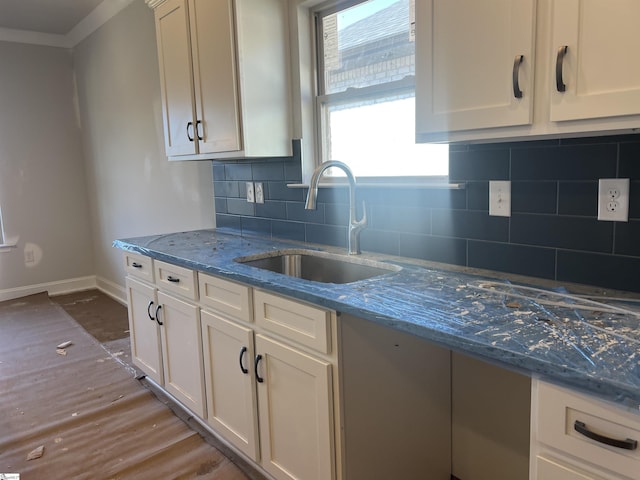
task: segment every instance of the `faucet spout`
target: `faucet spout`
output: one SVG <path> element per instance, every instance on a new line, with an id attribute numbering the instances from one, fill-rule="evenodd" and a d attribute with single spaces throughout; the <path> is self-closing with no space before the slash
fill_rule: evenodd
<path id="1" fill-rule="evenodd" d="M 339 168 L 345 172 L 349 183 L 349 202 L 350 206 L 349 215 L 348 254 L 360 254 L 359 237 L 360 233 L 367 225 L 366 207 L 363 200 L 363 215 L 361 219 L 357 221 L 356 208 L 356 198 L 355 194 L 356 182 L 353 174 L 350 169 L 345 163 L 338 161 L 329 161 L 323 163 L 314 170 L 310 183 L 305 205 L 305 209 L 316 209 L 316 202 L 318 191 L 318 185 L 321 177 L 326 170 L 333 167 Z"/>

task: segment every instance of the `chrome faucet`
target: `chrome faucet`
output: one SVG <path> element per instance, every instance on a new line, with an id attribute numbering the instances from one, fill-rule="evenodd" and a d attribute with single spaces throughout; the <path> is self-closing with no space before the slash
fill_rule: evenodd
<path id="1" fill-rule="evenodd" d="M 349 200 L 350 206 L 348 240 L 348 254 L 353 255 L 360 254 L 359 237 L 360 233 L 367 225 L 367 220 L 365 202 L 362 203 L 363 209 L 363 214 L 360 220 L 356 220 L 356 200 L 355 195 L 356 181 L 350 169 L 345 163 L 338 161 L 329 161 L 323 163 L 314 170 L 310 183 L 305 206 L 305 209 L 316 209 L 316 201 L 319 181 L 322 175 L 327 168 L 337 167 L 344 171 L 349 182 Z"/>

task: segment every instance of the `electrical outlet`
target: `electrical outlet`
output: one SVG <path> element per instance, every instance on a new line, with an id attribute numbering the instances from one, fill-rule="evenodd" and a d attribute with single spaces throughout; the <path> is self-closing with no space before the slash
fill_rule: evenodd
<path id="1" fill-rule="evenodd" d="M 598 220 L 607 221 L 615 221 L 628 222 L 629 189 L 629 179 L 599 179 L 598 208 Z"/>
<path id="2" fill-rule="evenodd" d="M 263 183 L 259 182 L 255 182 L 255 199 L 256 203 L 263 204 L 264 204 L 264 196 Z"/>
<path id="3" fill-rule="evenodd" d="M 253 182 L 246 182 L 247 202 L 251 203 L 255 203 L 255 199 L 254 184 Z"/>
<path id="4" fill-rule="evenodd" d="M 25 263 L 26 264 L 31 264 L 35 263 L 35 255 L 33 250 L 29 249 L 24 251 Z"/>
<path id="5" fill-rule="evenodd" d="M 494 216 L 498 216 L 511 217 L 511 181 L 489 181 L 489 215 Z"/>

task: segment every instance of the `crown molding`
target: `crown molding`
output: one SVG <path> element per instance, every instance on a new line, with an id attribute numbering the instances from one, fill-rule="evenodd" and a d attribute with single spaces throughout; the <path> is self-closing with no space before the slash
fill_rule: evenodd
<path id="1" fill-rule="evenodd" d="M 145 2 L 149 8 L 154 9 L 159 6 L 166 2 L 168 0 L 145 0 Z"/>
<path id="2" fill-rule="evenodd" d="M 0 41 L 40 45 L 64 48 L 73 48 L 99 28 L 123 9 L 133 2 L 133 0 L 103 0 L 100 4 L 81 21 L 66 35 L 50 34 L 38 32 L 0 28 Z"/>

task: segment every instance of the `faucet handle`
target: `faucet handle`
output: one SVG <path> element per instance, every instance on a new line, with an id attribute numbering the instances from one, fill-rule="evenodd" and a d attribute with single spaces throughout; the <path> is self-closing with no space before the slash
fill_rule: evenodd
<path id="1" fill-rule="evenodd" d="M 364 199 L 362 202 L 362 218 L 358 221 L 355 223 L 361 228 L 363 228 L 367 226 L 368 222 L 366 206 Z"/>

